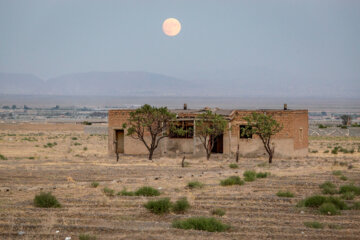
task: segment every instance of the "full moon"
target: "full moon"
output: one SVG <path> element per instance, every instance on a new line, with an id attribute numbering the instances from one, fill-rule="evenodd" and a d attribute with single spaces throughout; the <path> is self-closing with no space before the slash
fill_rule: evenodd
<path id="1" fill-rule="evenodd" d="M 164 33 L 168 36 L 174 36 L 178 35 L 181 29 L 181 24 L 177 19 L 173 18 L 167 18 L 163 23 L 162 28 Z"/>

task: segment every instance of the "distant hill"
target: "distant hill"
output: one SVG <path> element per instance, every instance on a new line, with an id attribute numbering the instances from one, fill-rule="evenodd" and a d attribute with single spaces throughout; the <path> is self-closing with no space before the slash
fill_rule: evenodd
<path id="1" fill-rule="evenodd" d="M 94 72 L 70 74 L 50 79 L 45 81 L 33 75 L 27 74 L 22 74 L 0 73 L 0 94 L 34 94 L 83 96 L 81 95 L 100 96 L 126 96 L 130 95 L 135 96 L 139 95 L 156 96 L 190 95 L 195 92 L 196 85 L 190 82 L 159 74 L 144 72 L 132 72 Z"/>

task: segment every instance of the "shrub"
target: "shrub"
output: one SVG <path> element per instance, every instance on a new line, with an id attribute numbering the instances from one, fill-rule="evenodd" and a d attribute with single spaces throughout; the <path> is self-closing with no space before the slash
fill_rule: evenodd
<path id="1" fill-rule="evenodd" d="M 309 228 L 322 229 L 324 227 L 323 224 L 322 224 L 318 222 L 314 221 L 315 222 L 304 222 L 304 225 Z"/>
<path id="2" fill-rule="evenodd" d="M 226 212 L 225 211 L 225 210 L 218 208 L 217 209 L 213 209 L 211 212 L 212 215 L 223 216 L 224 216 Z"/>
<path id="3" fill-rule="evenodd" d="M 279 197 L 286 197 L 290 198 L 294 197 L 294 194 L 289 191 L 278 191 L 276 195 Z"/>
<path id="4" fill-rule="evenodd" d="M 333 215 L 340 214 L 340 212 L 338 208 L 332 203 L 328 202 L 326 202 L 322 204 L 319 208 L 320 213 L 322 214 L 329 215 Z"/>
<path id="5" fill-rule="evenodd" d="M 250 181 L 254 181 L 256 178 L 256 172 L 254 171 L 245 171 L 243 175 L 244 176 L 244 180 L 250 182 Z"/>
<path id="6" fill-rule="evenodd" d="M 360 202 L 354 202 L 352 206 L 351 205 L 351 209 L 356 210 L 360 210 Z"/>
<path id="7" fill-rule="evenodd" d="M 339 151 L 338 147 L 334 147 L 334 149 L 332 149 L 331 153 L 334 154 L 338 154 L 338 149 Z"/>
<path id="8" fill-rule="evenodd" d="M 343 175 L 339 177 L 341 178 L 340 179 L 344 181 L 348 180 L 349 179 L 345 176 Z"/>
<path id="9" fill-rule="evenodd" d="M 5 155 L 0 154 L 0 160 L 7 160 L 7 157 L 3 156 Z"/>
<path id="10" fill-rule="evenodd" d="M 108 196 L 114 196 L 115 195 L 115 191 L 114 190 L 107 187 L 105 187 L 104 189 L 103 187 L 103 192 Z"/>
<path id="11" fill-rule="evenodd" d="M 347 200 L 353 200 L 355 198 L 355 194 L 352 192 L 346 192 L 342 194 L 341 198 Z"/>
<path id="12" fill-rule="evenodd" d="M 220 185 L 224 186 L 237 185 L 243 185 L 244 183 L 245 182 L 241 180 L 240 177 L 236 176 L 232 176 L 230 177 L 229 177 L 223 180 L 221 180 Z"/>
<path id="13" fill-rule="evenodd" d="M 51 192 L 45 193 L 46 192 L 41 192 L 40 194 L 35 196 L 34 200 L 34 204 L 36 207 L 47 208 L 57 208 L 61 207 L 60 203 L 58 201 L 55 196 L 52 195 Z"/>
<path id="14" fill-rule="evenodd" d="M 329 150 L 326 150 L 322 153 L 329 153 Z"/>
<path id="15" fill-rule="evenodd" d="M 146 186 L 139 188 L 135 193 L 135 195 L 140 196 L 159 196 L 160 194 L 160 193 L 157 189 L 147 186 Z"/>
<path id="16" fill-rule="evenodd" d="M 238 165 L 234 163 L 230 163 L 232 164 L 229 164 L 229 167 L 233 169 L 237 169 L 238 167 Z"/>
<path id="17" fill-rule="evenodd" d="M 127 191 L 126 188 L 123 188 L 123 190 L 117 193 L 119 194 L 116 195 L 127 196 L 135 196 L 135 193 L 130 191 Z"/>
<path id="18" fill-rule="evenodd" d="M 194 181 L 190 182 L 187 184 L 188 188 L 192 189 L 197 188 L 201 188 L 205 185 L 204 184 L 198 181 Z"/>
<path id="19" fill-rule="evenodd" d="M 330 194 L 332 195 L 337 193 L 338 192 L 335 185 L 333 183 L 329 182 L 326 182 L 322 184 L 319 187 L 322 189 L 322 193 L 325 194 Z"/>
<path id="20" fill-rule="evenodd" d="M 99 182 L 92 182 L 91 185 L 94 189 L 95 188 L 99 186 Z"/>
<path id="21" fill-rule="evenodd" d="M 79 146 L 83 144 L 76 142 L 74 144 L 75 146 Z"/>
<path id="22" fill-rule="evenodd" d="M 343 228 L 339 225 L 335 224 L 328 224 L 329 229 L 340 229 Z"/>
<path id="23" fill-rule="evenodd" d="M 157 214 L 162 214 L 169 213 L 171 205 L 170 199 L 168 198 L 164 198 L 162 199 L 153 201 L 149 201 L 143 206 L 146 208 L 151 212 Z"/>
<path id="24" fill-rule="evenodd" d="M 172 206 L 172 211 L 174 211 L 176 213 L 184 213 L 189 207 L 190 209 L 190 205 L 186 198 L 184 198 L 177 200 Z"/>
<path id="25" fill-rule="evenodd" d="M 343 210 L 347 209 L 348 207 L 345 202 L 340 199 L 341 198 L 335 197 L 328 197 L 327 199 L 326 197 L 326 202 L 328 202 L 334 204 L 338 209 Z"/>
<path id="26" fill-rule="evenodd" d="M 84 147 L 83 150 L 86 151 L 89 149 L 86 147 Z"/>
<path id="27" fill-rule="evenodd" d="M 216 219 L 215 218 L 199 217 L 194 217 L 183 220 L 178 220 L 173 222 L 172 225 L 174 228 L 185 229 L 190 229 L 201 230 L 211 232 L 222 232 L 227 230 L 231 227 L 230 226 L 222 223 Z"/>
<path id="28" fill-rule="evenodd" d="M 360 187 L 359 187 L 352 185 L 344 185 L 340 187 L 339 193 L 342 194 L 348 192 L 352 192 L 356 195 L 360 195 Z"/>
<path id="29" fill-rule="evenodd" d="M 312 196 L 305 199 L 304 206 L 309 207 L 314 207 L 316 208 L 320 206 L 326 201 L 326 197 L 318 195 L 314 195 L 316 196 Z"/>
<path id="30" fill-rule="evenodd" d="M 79 139 L 76 137 L 72 137 L 72 141 L 73 139 L 74 141 Z"/>
<path id="31" fill-rule="evenodd" d="M 333 175 L 338 176 L 342 175 L 342 172 L 339 170 L 334 171 L 332 173 Z"/>
<path id="32" fill-rule="evenodd" d="M 260 172 L 256 174 L 256 178 L 265 178 L 271 174 L 267 172 Z"/>
<path id="33" fill-rule="evenodd" d="M 323 129 L 327 128 L 327 126 L 322 124 L 320 124 L 317 126 L 321 129 Z"/>
<path id="34" fill-rule="evenodd" d="M 97 239 L 96 236 L 88 234 L 80 234 L 79 236 L 79 240 L 96 240 Z"/>

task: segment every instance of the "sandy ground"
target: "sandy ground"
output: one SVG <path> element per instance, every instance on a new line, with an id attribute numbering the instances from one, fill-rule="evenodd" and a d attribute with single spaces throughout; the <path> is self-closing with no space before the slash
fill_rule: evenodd
<path id="1" fill-rule="evenodd" d="M 230 169 L 229 165 L 234 159 L 225 159 L 215 156 L 209 161 L 202 159 L 188 159 L 189 166 L 185 168 L 180 167 L 181 159 L 158 158 L 151 162 L 143 158 L 121 157 L 119 164 L 107 156 L 107 137 L 99 135 L 87 135 L 77 126 L 64 125 L 50 126 L 10 126 L 0 123 L 0 153 L 9 159 L 0 161 L 0 239 L 64 239 L 69 236 L 76 240 L 81 233 L 96 235 L 98 239 L 288 239 L 359 239 L 360 231 L 360 211 L 350 210 L 342 211 L 342 215 L 330 216 L 320 215 L 313 210 L 296 208 L 296 203 L 306 197 L 320 192 L 318 185 L 326 181 L 331 181 L 338 186 L 352 182 L 360 185 L 360 153 L 356 151 L 360 143 L 360 139 L 332 138 L 315 138 L 310 140 L 310 150 L 309 157 L 296 159 L 275 159 L 271 166 L 266 165 L 266 159 L 240 159 L 239 169 Z M 233 227 L 229 231 L 221 233 L 212 233 L 200 231 L 175 229 L 171 227 L 172 220 L 195 216 L 212 216 L 210 211 L 215 208 L 223 208 L 226 212 L 225 216 L 217 218 Z M 150 199 L 155 199 L 168 196 L 174 201 L 181 197 L 187 197 L 192 207 L 184 214 L 170 214 L 159 216 L 149 213 L 142 205 Z M 220 180 L 233 175 L 241 176 L 246 169 L 272 173 L 270 177 L 246 183 L 242 186 L 223 187 L 218 184 Z M 130 191 L 142 186 L 150 186 L 160 189 L 161 197 L 130 197 L 120 196 L 108 197 L 101 191 L 105 186 L 120 192 L 125 186 Z M 33 197 L 41 191 L 51 191 L 58 199 L 63 207 L 58 209 L 41 209 L 33 206 Z M 331 147 L 340 146 L 347 148 L 355 148 L 354 154 L 331 154 Z M 325 224 L 325 229 L 312 229 L 304 226 L 305 221 L 317 221 Z M 186 188 L 187 182 L 195 180 L 205 183 L 204 188 L 192 190 Z M 295 198 L 282 198 L 275 195 L 280 190 L 289 190 L 295 194 Z M 349 179 L 344 181 L 331 173 L 335 170 L 340 170 Z M 96 188 L 91 187 L 93 180 L 101 184 Z M 339 229 L 330 229 L 328 225 L 336 225 Z M 53 147 L 45 147 L 49 142 Z M 354 201 L 360 201 L 359 196 Z M 25 232 L 20 237 L 19 232 Z M 329 149 L 330 153 L 323 153 Z"/>

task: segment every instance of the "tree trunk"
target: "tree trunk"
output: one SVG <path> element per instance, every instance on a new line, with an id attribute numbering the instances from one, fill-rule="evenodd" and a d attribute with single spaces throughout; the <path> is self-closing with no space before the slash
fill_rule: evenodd
<path id="1" fill-rule="evenodd" d="M 184 169 L 185 165 L 185 155 L 182 160 L 182 164 L 181 164 Z"/>
<path id="2" fill-rule="evenodd" d="M 152 160 L 154 149 L 150 149 L 149 152 L 149 160 Z"/>
<path id="3" fill-rule="evenodd" d="M 207 160 L 209 160 L 211 155 L 211 151 L 209 152 L 207 152 Z"/>
<path id="4" fill-rule="evenodd" d="M 271 164 L 272 163 L 273 153 L 270 153 L 269 156 L 269 164 Z"/>

